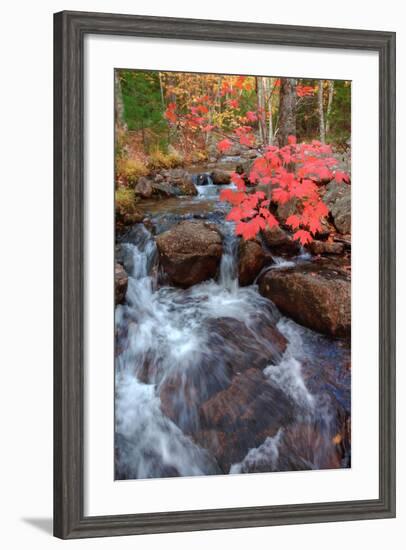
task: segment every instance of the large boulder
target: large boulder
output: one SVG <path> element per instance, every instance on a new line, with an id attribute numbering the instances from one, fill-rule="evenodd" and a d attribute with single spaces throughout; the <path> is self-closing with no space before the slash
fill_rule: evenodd
<path id="1" fill-rule="evenodd" d="M 150 199 L 153 195 L 153 182 L 148 179 L 145 177 L 140 177 L 134 189 L 135 196 L 144 199 Z"/>
<path id="2" fill-rule="evenodd" d="M 180 194 L 177 188 L 173 187 L 173 186 L 166 183 L 159 183 L 154 182 L 152 185 L 153 192 L 153 196 L 158 197 L 171 197 L 176 196 Z"/>
<path id="3" fill-rule="evenodd" d="M 351 232 L 351 186 L 344 183 L 338 183 L 333 179 L 326 187 L 326 192 L 323 198 L 323 200 L 330 210 L 335 226 L 340 233 L 347 234 Z"/>
<path id="4" fill-rule="evenodd" d="M 126 294 L 128 283 L 128 276 L 122 265 L 116 262 L 115 267 L 115 305 L 123 303 Z"/>
<path id="5" fill-rule="evenodd" d="M 220 170 L 216 169 L 211 173 L 211 177 L 214 185 L 225 185 L 230 184 L 231 180 L 231 174 L 228 172 L 224 170 Z"/>
<path id="6" fill-rule="evenodd" d="M 165 171 L 165 177 L 167 182 L 178 190 L 178 194 L 192 196 L 197 195 L 197 191 L 196 187 L 193 182 L 192 176 L 184 169 L 179 168 Z"/>
<path id="7" fill-rule="evenodd" d="M 176 184 L 163 179 L 159 178 L 159 174 L 155 176 L 154 180 L 143 177 L 139 178 L 138 182 L 134 189 L 135 196 L 142 199 L 160 198 L 171 197 L 183 194 Z"/>
<path id="8" fill-rule="evenodd" d="M 270 270 L 261 277 L 259 287 L 260 293 L 271 300 L 279 309 L 282 313 L 299 323 L 316 331 L 335 337 L 349 337 L 351 329 L 351 286 L 349 274 L 338 263 L 314 262 L 293 267 Z"/>
<path id="9" fill-rule="evenodd" d="M 280 227 L 276 226 L 271 229 L 267 229 L 262 232 L 263 237 L 266 244 L 273 253 L 278 254 L 284 254 L 293 255 L 297 254 L 300 250 L 300 245 L 298 241 L 293 239 L 289 234 Z"/>
<path id="10" fill-rule="evenodd" d="M 258 242 L 251 240 L 247 241 L 241 240 L 239 244 L 239 257 L 238 272 L 239 282 L 241 286 L 246 286 L 252 284 L 264 265 L 266 257 L 262 247 Z"/>
<path id="11" fill-rule="evenodd" d="M 173 285 L 186 288 L 216 276 L 219 266 L 222 253 L 222 238 L 216 226 L 202 221 L 183 221 L 161 234 L 156 239 L 161 265 Z"/>

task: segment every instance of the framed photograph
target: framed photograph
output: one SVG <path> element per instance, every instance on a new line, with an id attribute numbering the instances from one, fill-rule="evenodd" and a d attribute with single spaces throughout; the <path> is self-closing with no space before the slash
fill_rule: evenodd
<path id="1" fill-rule="evenodd" d="M 55 222 L 54 534 L 61 539 L 395 517 L 395 33 L 386 32 L 61 11 L 54 18 Z"/>

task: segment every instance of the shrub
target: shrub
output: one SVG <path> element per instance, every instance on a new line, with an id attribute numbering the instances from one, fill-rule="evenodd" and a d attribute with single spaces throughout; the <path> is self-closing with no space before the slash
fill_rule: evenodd
<path id="1" fill-rule="evenodd" d="M 119 187 L 116 191 L 115 196 L 115 200 L 116 210 L 124 210 L 128 211 L 134 208 L 136 200 L 135 194 L 133 189 L 125 187 Z"/>
<path id="2" fill-rule="evenodd" d="M 125 226 L 141 222 L 144 216 L 136 209 L 136 204 L 137 200 L 133 189 L 125 187 L 119 187 L 115 193 L 115 205 L 116 225 L 119 231 L 125 227 Z"/>
<path id="3" fill-rule="evenodd" d="M 149 171 L 146 165 L 142 162 L 136 159 L 123 159 L 118 162 L 117 171 L 117 176 L 122 179 L 130 185 L 134 185 L 137 181 L 139 177 L 148 175 Z"/>
<path id="4" fill-rule="evenodd" d="M 207 161 L 208 159 L 208 157 L 207 152 L 206 152 L 202 150 L 196 150 L 198 151 L 194 151 L 191 156 L 191 160 L 193 163 L 197 163 Z"/>
<path id="5" fill-rule="evenodd" d="M 168 153 L 165 153 L 159 150 L 156 150 L 150 154 L 148 161 L 148 166 L 150 170 L 154 170 L 174 168 L 184 165 L 184 160 L 181 154 L 175 150 Z"/>

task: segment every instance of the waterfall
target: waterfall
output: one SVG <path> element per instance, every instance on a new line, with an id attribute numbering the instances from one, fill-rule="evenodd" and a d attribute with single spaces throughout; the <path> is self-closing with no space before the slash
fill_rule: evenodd
<path id="1" fill-rule="evenodd" d="M 134 227 L 126 241 L 120 244 L 129 279 L 125 302 L 117 307 L 115 315 L 116 341 L 115 377 L 115 478 L 119 479 L 203 475 L 332 467 L 338 467 L 331 453 L 331 441 L 339 428 L 336 409 L 349 410 L 349 386 L 342 367 L 346 359 L 345 350 L 335 343 L 282 317 L 270 301 L 260 296 L 255 285 L 238 287 L 238 243 L 232 223 L 221 221 L 219 227 L 223 236 L 223 252 L 217 280 L 209 280 L 185 290 L 159 285 L 157 249 L 153 235 L 141 224 Z M 213 427 L 206 415 L 207 403 L 213 403 L 209 409 L 218 411 L 220 427 Z M 234 433 L 239 436 L 238 443 L 226 442 Z M 273 268 L 283 267 L 286 261 L 277 259 Z M 208 183 L 203 189 L 213 187 L 218 197 L 218 187 Z M 205 193 L 199 189 L 199 195 L 194 200 L 200 202 Z M 330 364 L 338 365 L 336 373 L 332 371 Z M 349 465 L 348 455 L 342 465 Z"/>

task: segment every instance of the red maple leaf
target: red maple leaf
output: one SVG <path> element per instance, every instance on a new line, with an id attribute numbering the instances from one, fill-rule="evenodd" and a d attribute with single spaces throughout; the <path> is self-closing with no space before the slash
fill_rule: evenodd
<path id="1" fill-rule="evenodd" d="M 299 230 L 294 233 L 293 238 L 300 241 L 301 244 L 304 245 L 311 242 L 313 240 L 311 235 L 308 231 L 304 230 Z"/>
<path id="2" fill-rule="evenodd" d="M 265 220 L 261 216 L 257 216 L 247 222 L 241 222 L 236 225 L 236 234 L 242 236 L 245 240 L 249 240 L 253 238 L 257 235 L 260 230 L 265 228 L 266 224 Z"/>
<path id="3" fill-rule="evenodd" d="M 217 143 L 217 147 L 219 151 L 223 153 L 230 149 L 232 145 L 232 142 L 228 139 L 224 139 Z"/>
<path id="4" fill-rule="evenodd" d="M 242 201 L 243 201 L 247 198 L 246 197 L 245 193 L 232 190 L 233 189 L 225 189 L 220 192 L 219 198 L 220 196 L 220 200 L 229 202 L 235 206 L 240 205 Z"/>
<path id="5" fill-rule="evenodd" d="M 294 229 L 298 229 L 300 226 L 301 221 L 298 215 L 292 214 L 294 215 L 290 215 L 286 220 L 286 224 L 293 228 Z"/>

